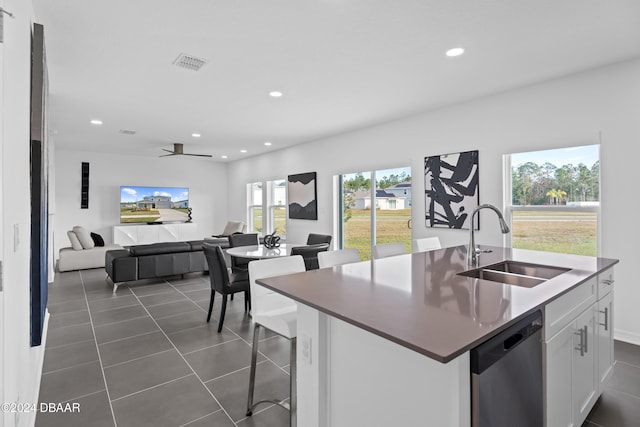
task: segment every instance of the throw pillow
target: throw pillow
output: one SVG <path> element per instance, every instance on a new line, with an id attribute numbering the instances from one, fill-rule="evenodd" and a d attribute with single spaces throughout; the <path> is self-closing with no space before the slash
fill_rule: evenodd
<path id="1" fill-rule="evenodd" d="M 84 249 L 91 249 L 95 247 L 94 241 L 92 239 L 89 232 L 83 227 L 79 226 L 74 226 L 73 229 L 74 232 L 77 236 L 81 244 Z"/>
<path id="2" fill-rule="evenodd" d="M 101 247 L 105 246 L 105 243 L 103 239 L 99 234 L 91 232 L 90 235 L 96 247 Z"/>
<path id="3" fill-rule="evenodd" d="M 67 233 L 69 239 L 72 247 L 75 250 L 83 250 L 83 248 L 77 236 L 73 231 L 69 230 Z"/>

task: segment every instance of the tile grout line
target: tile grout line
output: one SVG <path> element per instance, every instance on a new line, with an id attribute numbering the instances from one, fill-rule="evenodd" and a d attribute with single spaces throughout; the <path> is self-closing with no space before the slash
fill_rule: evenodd
<path id="1" fill-rule="evenodd" d="M 233 374 L 235 374 L 241 371 L 246 369 L 250 369 L 250 365 L 246 367 L 240 368 L 211 379 L 204 382 L 205 384 L 210 382 L 215 381 Z M 256 366 L 259 365 L 270 362 L 269 360 L 263 360 L 256 363 Z"/>
<path id="2" fill-rule="evenodd" d="M 183 353 L 183 355 L 190 355 L 198 352 L 216 347 L 241 340 L 240 338 L 235 338 L 230 340 L 219 343 L 209 346 L 199 349 Z"/>
<path id="3" fill-rule="evenodd" d="M 89 310 L 89 315 L 92 331 L 94 338 L 95 342 L 96 350 L 98 354 L 98 359 L 102 375 L 103 382 L 105 387 L 105 390 L 111 413 L 114 424 L 115 427 L 117 427 L 117 423 L 108 387 L 106 382 L 106 378 L 103 365 L 102 359 L 96 337 L 95 332 L 95 327 L 93 323 L 93 318 L 91 313 Z M 87 309 L 89 306 L 88 299 L 86 295 L 86 291 L 84 283 L 84 280 L 82 276 L 82 272 L 80 270 L 80 280 L 83 290 L 85 297 L 85 301 L 87 305 Z"/>
<path id="4" fill-rule="evenodd" d="M 90 361 L 79 363 L 74 365 L 45 372 L 43 371 L 42 376 L 46 375 L 59 372 L 70 369 L 80 366 L 88 365 L 93 363 L 98 362 L 98 359 Z"/>
<path id="5" fill-rule="evenodd" d="M 158 332 L 157 330 L 153 330 L 155 331 L 151 331 L 145 332 L 131 336 L 117 339 L 97 344 L 100 346 L 114 343 L 122 341 L 133 338 L 141 337 L 142 336 L 147 335 Z"/>
<path id="6" fill-rule="evenodd" d="M 120 323 L 127 322 L 125 321 L 137 320 L 148 317 L 146 316 L 148 315 L 143 315 L 145 316 L 141 316 L 123 320 L 119 320 L 114 322 L 108 323 L 102 325 L 94 326 L 97 328 L 102 328 L 102 327 L 114 325 Z M 99 313 L 102 313 L 107 312 L 105 311 L 101 312 L 97 312 Z M 111 311 L 112 310 L 107 310 L 107 311 Z"/>
<path id="7" fill-rule="evenodd" d="M 113 402 L 115 402 L 132 396 L 140 393 L 160 387 L 164 385 L 172 383 L 191 376 L 195 374 L 191 373 L 190 373 L 180 377 L 169 380 L 134 392 L 118 397 L 113 399 Z"/>
<path id="8" fill-rule="evenodd" d="M 154 356 L 174 350 L 170 348 L 169 349 L 158 351 L 158 352 L 130 359 L 116 363 L 110 365 L 104 366 L 104 369 L 107 369 L 122 365 L 128 363 Z"/>
<path id="9" fill-rule="evenodd" d="M 93 337 L 89 339 L 83 340 L 71 342 L 71 343 L 55 345 L 46 347 L 46 350 L 56 349 L 59 348 L 72 345 L 89 342 L 90 341 L 94 341 Z"/>
<path id="10" fill-rule="evenodd" d="M 194 420 L 190 421 L 187 423 L 181 425 L 178 427 L 186 427 L 189 425 L 204 419 L 212 415 L 222 411 L 222 409 L 218 409 L 220 410 L 214 411 Z"/>
<path id="11" fill-rule="evenodd" d="M 189 368 L 207 391 L 233 424 L 233 425 L 237 427 L 237 425 L 233 419 L 225 409 L 221 403 L 216 397 L 213 393 L 205 384 L 197 373 L 186 359 L 180 352 L 173 342 L 169 337 L 160 327 L 155 318 L 153 318 L 147 308 L 143 306 L 144 310 L 148 313 L 152 320 L 160 330 L 173 347 L 184 361 Z M 165 281 L 167 283 L 173 288 L 170 283 Z M 139 298 L 136 294 L 136 297 L 139 301 Z"/>

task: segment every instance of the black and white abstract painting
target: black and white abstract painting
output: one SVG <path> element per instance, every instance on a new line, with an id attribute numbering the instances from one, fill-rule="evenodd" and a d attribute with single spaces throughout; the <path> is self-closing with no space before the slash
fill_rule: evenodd
<path id="1" fill-rule="evenodd" d="M 288 195 L 288 207 L 290 219 L 296 219 L 317 220 L 317 207 L 316 176 L 316 172 L 310 172 L 288 176 L 288 185 L 287 189 Z"/>
<path id="2" fill-rule="evenodd" d="M 424 161 L 425 187 L 425 200 L 426 204 L 425 211 L 426 226 L 436 228 L 469 229 L 470 215 L 479 203 L 479 173 L 478 150 L 426 157 Z M 475 229 L 479 229 L 479 219 L 474 225 Z"/>

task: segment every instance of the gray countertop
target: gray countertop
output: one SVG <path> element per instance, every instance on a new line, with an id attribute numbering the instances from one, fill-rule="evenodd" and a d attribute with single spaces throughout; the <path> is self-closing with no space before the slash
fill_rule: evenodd
<path id="1" fill-rule="evenodd" d="M 457 275 L 469 269 L 466 263 L 467 247 L 463 245 L 434 251 L 403 255 L 341 266 L 258 280 L 260 284 L 311 307 L 444 363 L 449 361 L 503 330 L 523 316 L 541 307 L 602 271 L 616 264 L 618 260 L 487 246 L 480 247 L 493 252 L 480 254 L 479 266 L 492 264 L 504 260 L 511 260 L 569 268 L 570 270 L 532 288 L 526 288 Z"/>

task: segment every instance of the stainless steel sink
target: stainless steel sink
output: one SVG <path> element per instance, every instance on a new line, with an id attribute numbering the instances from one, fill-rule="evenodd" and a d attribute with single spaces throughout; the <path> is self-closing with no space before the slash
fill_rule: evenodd
<path id="1" fill-rule="evenodd" d="M 565 268 L 506 260 L 501 262 L 479 268 L 458 273 L 460 275 L 498 282 L 513 285 L 525 287 L 534 287 L 571 269 Z"/>

